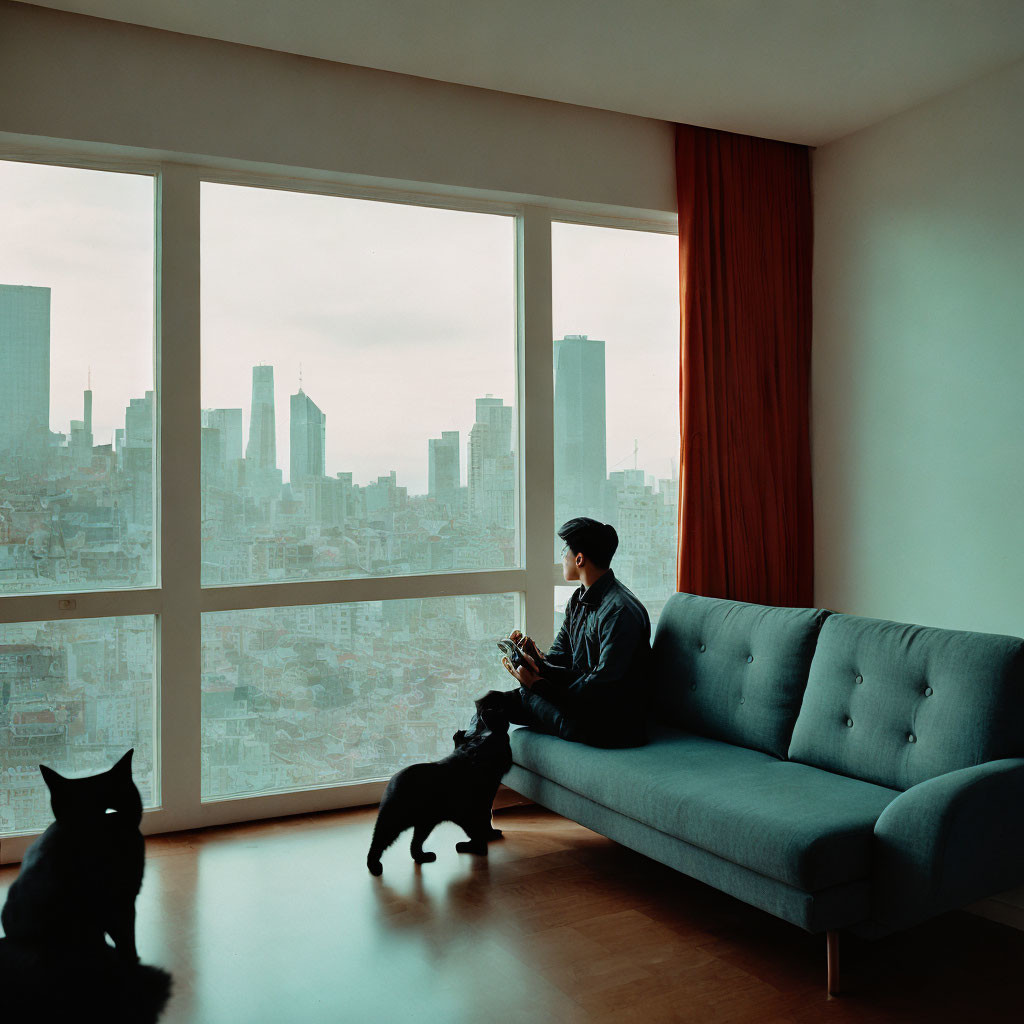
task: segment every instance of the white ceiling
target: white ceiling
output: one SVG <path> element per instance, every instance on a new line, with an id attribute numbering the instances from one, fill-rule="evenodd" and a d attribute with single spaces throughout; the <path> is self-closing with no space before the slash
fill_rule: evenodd
<path id="1" fill-rule="evenodd" d="M 804 143 L 820 145 L 967 82 L 1024 56 L 1024 0 L 65 0 L 36 4 L 110 19 L 450 82 Z"/>

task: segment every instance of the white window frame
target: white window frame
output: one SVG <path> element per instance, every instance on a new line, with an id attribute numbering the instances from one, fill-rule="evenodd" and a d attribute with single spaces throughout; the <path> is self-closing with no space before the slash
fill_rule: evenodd
<path id="1" fill-rule="evenodd" d="M 155 307 L 154 378 L 156 395 L 157 498 L 154 517 L 157 585 L 142 589 L 0 596 L 0 623 L 145 615 L 156 616 L 155 679 L 158 690 L 155 763 L 161 803 L 143 814 L 142 832 L 152 834 L 376 803 L 387 780 L 322 785 L 313 789 L 201 800 L 201 615 L 214 611 L 463 595 L 517 594 L 519 621 L 546 647 L 552 640 L 554 586 L 565 584 L 553 559 L 554 491 L 552 284 L 551 224 L 556 221 L 677 234 L 675 214 L 603 208 L 594 204 L 532 198 L 527 202 L 466 189 L 377 186 L 344 174 L 264 172 L 243 164 L 157 162 L 92 154 L 42 143 L 30 150 L 0 147 L 0 159 L 153 175 L 155 182 Z M 518 475 L 517 529 L 521 568 L 353 579 L 201 586 L 200 389 L 200 194 L 202 182 L 230 183 L 513 216 L 516 223 L 516 388 Z M 0 836 L 0 864 L 18 861 L 38 832 Z"/>

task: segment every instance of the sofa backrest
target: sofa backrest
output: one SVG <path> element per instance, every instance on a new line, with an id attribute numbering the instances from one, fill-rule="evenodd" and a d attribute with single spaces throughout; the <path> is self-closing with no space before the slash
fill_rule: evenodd
<path id="1" fill-rule="evenodd" d="M 823 625 L 788 753 L 789 759 L 900 790 L 941 774 L 991 760 L 1024 755 L 1024 640 L 1008 636 L 938 629 L 833 613 Z"/>
<path id="2" fill-rule="evenodd" d="M 661 614 L 653 645 L 652 712 L 657 719 L 686 730 L 785 758 L 801 701 L 819 630 L 829 613 L 815 609 L 776 608 L 678 593 L 669 598 Z"/>

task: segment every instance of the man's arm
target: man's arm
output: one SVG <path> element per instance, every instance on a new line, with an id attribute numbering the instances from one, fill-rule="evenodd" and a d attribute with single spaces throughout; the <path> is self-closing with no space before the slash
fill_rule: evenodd
<path id="1" fill-rule="evenodd" d="M 556 685 L 559 689 L 563 689 L 579 678 L 579 674 L 573 667 L 570 626 L 578 601 L 578 589 L 571 597 L 567 605 L 562 625 L 551 647 L 538 664 L 538 669 L 542 678 Z"/>
<path id="2" fill-rule="evenodd" d="M 542 679 L 557 685 L 561 689 L 575 681 L 579 675 L 573 668 L 573 658 L 570 637 L 570 611 L 567 607 L 565 619 L 553 644 L 538 666 Z"/>
<path id="3" fill-rule="evenodd" d="M 616 608 L 599 622 L 600 644 L 598 662 L 592 671 L 576 679 L 567 686 L 559 685 L 549 678 L 547 673 L 533 685 L 532 691 L 561 709 L 570 712 L 581 710 L 584 706 L 609 700 L 626 677 L 640 646 L 649 646 L 649 628 L 634 614 L 624 608 Z"/>

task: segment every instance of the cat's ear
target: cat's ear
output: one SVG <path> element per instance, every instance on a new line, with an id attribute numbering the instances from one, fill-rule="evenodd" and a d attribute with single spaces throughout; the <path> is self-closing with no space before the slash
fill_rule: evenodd
<path id="1" fill-rule="evenodd" d="M 45 765 L 40 764 L 39 769 L 46 784 L 51 794 L 59 787 L 62 782 L 67 781 L 59 773 Z"/>
<path id="2" fill-rule="evenodd" d="M 126 772 L 130 777 L 131 773 L 131 765 L 134 749 L 132 748 L 115 764 L 111 770 L 113 772 L 122 773 Z"/>

